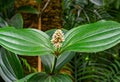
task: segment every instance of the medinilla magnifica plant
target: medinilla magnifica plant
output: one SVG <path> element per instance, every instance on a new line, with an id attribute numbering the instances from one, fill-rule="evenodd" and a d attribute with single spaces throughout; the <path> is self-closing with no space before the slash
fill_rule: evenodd
<path id="1" fill-rule="evenodd" d="M 72 82 L 72 80 L 67 74 L 61 73 L 60 72 L 61 68 L 69 61 L 70 61 L 75 54 L 73 53 L 76 52 L 84 52 L 91 53 L 103 51 L 110 48 L 114 46 L 120 42 L 120 24 L 116 22 L 112 21 L 107 21 L 103 20 L 95 23 L 83 25 L 77 26 L 79 27 L 74 28 L 69 31 L 65 33 L 63 33 L 61 29 L 56 30 L 53 34 L 52 37 L 47 35 L 46 33 L 39 30 L 33 29 L 27 28 L 29 29 L 16 29 L 12 27 L 10 27 L 0 28 L 0 45 L 6 49 L 16 54 L 28 56 L 41 56 L 42 62 L 45 69 L 45 72 L 35 73 L 29 75 L 21 79 L 17 79 L 16 82 Z"/>

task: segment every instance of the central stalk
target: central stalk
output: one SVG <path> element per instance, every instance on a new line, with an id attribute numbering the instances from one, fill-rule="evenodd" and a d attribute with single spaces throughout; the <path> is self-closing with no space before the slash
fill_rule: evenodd
<path id="1" fill-rule="evenodd" d="M 64 35 L 61 29 L 57 29 L 59 30 L 56 30 L 52 37 L 51 43 L 52 42 L 55 48 L 54 55 L 55 55 L 54 64 L 52 71 L 52 74 L 54 74 L 55 69 L 57 61 L 57 59 L 60 54 L 59 50 L 62 45 L 62 43 L 64 40 Z"/>

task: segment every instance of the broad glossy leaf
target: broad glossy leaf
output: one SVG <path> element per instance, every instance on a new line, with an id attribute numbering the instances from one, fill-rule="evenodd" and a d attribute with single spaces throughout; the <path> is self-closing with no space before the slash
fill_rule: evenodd
<path id="1" fill-rule="evenodd" d="M 88 24 L 79 26 L 71 30 L 67 33 L 66 32 L 65 39 L 65 40 L 63 44 L 62 51 L 71 51 L 86 52 L 96 52 L 105 50 L 114 46 L 120 42 L 120 23 L 119 23 L 112 21 L 106 21 L 102 20 L 92 24 Z"/>
<path id="2" fill-rule="evenodd" d="M 47 73 L 51 73 L 54 65 L 54 59 L 55 59 L 54 55 L 42 55 L 44 56 L 40 56 L 42 63 L 45 69 L 46 74 Z"/>
<path id="3" fill-rule="evenodd" d="M 3 79 L 7 82 L 12 82 L 18 79 L 24 78 L 23 77 L 23 70 L 20 62 L 18 57 L 16 57 L 18 56 L 2 48 L 0 50 L 0 74 Z"/>
<path id="4" fill-rule="evenodd" d="M 36 56 L 38 55 L 49 54 L 52 50 L 51 44 L 49 38 L 49 36 L 43 32 L 38 30 L 32 29 L 16 29 L 11 27 L 9 28 L 1 28 L 0 31 L 0 45 L 9 50 L 15 53 L 22 55 Z"/>
<path id="5" fill-rule="evenodd" d="M 33 75 L 26 79 L 23 79 L 20 81 L 19 80 L 15 82 L 22 82 L 22 81 L 25 82 L 72 82 L 71 78 L 67 75 L 65 74 L 61 74 L 51 75 L 44 73 L 34 73 Z M 27 76 L 26 75 L 26 77 L 27 77 Z"/>
<path id="6" fill-rule="evenodd" d="M 23 19 L 21 15 L 22 14 L 16 14 L 8 21 L 9 25 L 10 25 L 16 28 L 23 28 Z"/>
<path id="7" fill-rule="evenodd" d="M 55 68 L 55 72 L 59 72 L 62 67 L 67 63 L 75 56 L 75 52 L 66 52 L 62 53 L 59 57 L 58 55 L 57 62 Z"/>
<path id="8" fill-rule="evenodd" d="M 22 6 L 17 9 L 19 11 L 17 12 L 28 13 L 35 14 L 39 14 L 39 10 L 38 12 L 37 9 L 31 6 Z"/>

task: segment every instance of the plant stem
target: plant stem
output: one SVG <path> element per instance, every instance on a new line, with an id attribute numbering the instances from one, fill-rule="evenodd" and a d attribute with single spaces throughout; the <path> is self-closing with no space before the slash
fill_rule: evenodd
<path id="1" fill-rule="evenodd" d="M 38 12 L 39 10 L 38 19 L 38 29 L 41 30 L 41 14 L 42 16 L 41 12 L 41 8 L 40 10 L 41 4 L 38 4 Z"/>
<path id="2" fill-rule="evenodd" d="M 59 50 L 59 48 L 57 48 L 54 54 L 55 54 L 54 64 L 51 74 L 54 74 L 57 61 L 58 56 L 60 55 Z"/>
<path id="3" fill-rule="evenodd" d="M 38 19 L 38 30 L 41 30 L 41 15 L 39 12 Z M 41 64 L 41 59 L 38 55 L 38 72 L 41 72 L 41 67 L 42 69 Z M 42 10 L 40 8 L 41 4 L 38 4 L 38 11 L 40 12 Z"/>
<path id="4" fill-rule="evenodd" d="M 52 70 L 51 74 L 54 74 L 55 69 L 57 61 L 57 56 L 55 56 L 53 69 Z"/>

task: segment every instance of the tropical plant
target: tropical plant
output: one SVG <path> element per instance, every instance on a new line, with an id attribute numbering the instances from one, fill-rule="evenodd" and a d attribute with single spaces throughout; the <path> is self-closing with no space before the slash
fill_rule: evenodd
<path id="1" fill-rule="evenodd" d="M 74 52 L 97 52 L 105 50 L 110 48 L 114 46 L 120 42 L 120 24 L 116 22 L 112 21 L 106 21 L 102 20 L 92 24 L 82 25 L 72 29 L 69 31 L 64 35 L 63 34 L 61 30 L 56 30 L 52 37 L 52 40 L 50 41 L 51 38 L 45 33 L 41 31 L 33 29 L 16 29 L 11 27 L 1 28 L 0 29 L 0 45 L 10 51 L 20 55 L 33 56 L 41 56 L 43 65 L 44 65 L 45 71 L 46 72 L 34 73 L 29 75 L 24 78 L 21 79 L 19 78 L 15 81 L 20 82 L 25 82 L 23 81 L 32 82 L 36 82 L 41 81 L 46 82 L 44 81 L 55 82 L 60 82 L 58 81 L 67 82 L 72 82 L 72 79 L 66 74 L 64 74 L 60 73 L 60 69 L 66 64 L 66 62 L 70 61 L 75 54 L 71 54 Z M 3 73 L 1 76 L 4 77 Z"/>
<path id="2" fill-rule="evenodd" d="M 1 0 L 0 0 L 1 4 L 0 2 L 0 27 L 10 26 L 14 26 L 16 28 L 23 28 L 23 19 L 21 15 L 21 14 L 15 12 L 14 5 L 15 0 L 10 0 L 12 1 L 6 0 L 7 1 Z"/>
<path id="3" fill-rule="evenodd" d="M 15 55 L 15 54 L 8 51 L 3 48 L 0 48 L 0 74 L 2 78 L 3 78 L 5 82 L 11 82 L 15 81 L 24 77 L 23 72 L 22 66 L 17 55 Z"/>
<path id="4" fill-rule="evenodd" d="M 63 0 L 62 6 L 63 10 L 63 15 L 64 25 L 63 23 L 64 28 L 69 29 L 73 28 L 81 24 L 91 23 L 92 22 L 97 22 L 95 21 L 103 19 L 110 20 L 110 19 L 119 22 L 120 20 L 119 12 L 120 6 L 119 0 Z M 87 70 L 85 71 L 91 71 L 91 68 L 90 70 L 88 69 L 89 65 L 89 63 L 93 62 L 97 62 L 97 64 L 101 64 L 101 62 L 103 63 L 103 64 L 107 62 L 104 61 L 104 63 L 102 61 L 97 58 L 100 57 L 107 59 L 105 60 L 107 60 L 111 61 L 119 58 L 119 48 L 120 50 L 119 43 L 117 46 L 106 51 L 94 54 L 95 53 L 90 54 L 82 53 L 76 53 L 76 54 L 67 66 L 67 71 L 68 69 L 71 73 L 72 77 L 73 77 L 75 82 L 94 82 L 94 80 L 92 80 L 92 75 L 96 74 L 94 72 L 88 73 L 87 73 L 83 70 L 84 71 L 80 71 L 78 70 L 85 69 Z M 94 56 L 91 58 L 89 58 L 89 56 Z M 99 66 L 100 69 L 103 66 L 101 65 L 101 67 Z M 97 66 L 93 66 L 93 70 L 95 67 Z M 86 74 L 83 73 L 85 72 Z M 96 73 L 97 75 L 97 72 Z M 83 78 L 85 79 L 82 79 Z"/>
<path id="5" fill-rule="evenodd" d="M 70 29 L 79 25 L 82 24 L 90 23 L 95 22 L 102 19 L 107 20 L 114 20 L 119 22 L 120 17 L 119 15 L 120 11 L 119 13 L 120 9 L 120 0 L 63 0 L 62 3 L 63 15 L 62 13 L 63 17 L 63 24 L 64 28 L 69 29 Z"/>
<path id="6" fill-rule="evenodd" d="M 63 10 L 63 17 L 64 23 L 63 21 L 64 25 L 63 23 L 64 28 L 69 29 L 70 29 L 81 24 L 84 24 L 94 22 L 102 19 L 103 17 L 103 16 L 101 15 L 106 14 L 105 10 L 103 10 L 101 6 L 98 6 L 94 5 L 91 1 L 93 0 L 63 0 L 62 6 Z M 107 15 L 105 16 L 104 17 L 105 18 L 109 16 Z M 99 0 L 98 1 L 99 3 Z"/>
<path id="7" fill-rule="evenodd" d="M 3 54 L 1 55 L 0 56 L 0 71 L 3 77 L 6 82 L 12 82 L 17 79 L 23 78 L 23 73 L 22 75 L 23 71 L 22 73 L 23 70 L 21 65 L 20 62 L 19 58 L 15 54 L 10 52 L 6 50 L 2 47 L 0 45 L 0 54 Z M 14 4 L 15 0 L 9 0 L 3 1 L 5 0 L 0 0 L 1 4 L 0 2 L 0 28 L 8 26 L 12 26 L 16 28 L 23 28 L 23 19 L 21 14 L 20 13 L 16 13 L 14 8 Z M 20 69 L 20 72 L 18 72 L 18 69 Z M 6 74 L 7 71 L 7 76 Z M 3 82 L 5 81 L 0 81 Z"/>
<path id="8" fill-rule="evenodd" d="M 71 75 L 74 81 L 75 82 L 118 82 L 120 81 L 119 76 L 120 78 L 119 74 L 120 70 L 119 72 L 120 66 L 119 68 L 120 62 L 118 58 L 120 57 L 117 57 L 117 59 L 114 58 L 112 54 L 109 53 L 109 54 L 105 52 L 97 53 L 87 54 L 89 53 L 77 53 L 75 57 L 74 55 L 74 58 L 69 62 L 71 63 L 67 65 L 67 68 L 70 68 L 66 70 L 69 70 L 71 73 Z M 111 56 L 112 59 L 107 59 L 111 57 L 108 56 Z M 102 55 L 104 56 L 101 56 Z"/>
<path id="9" fill-rule="evenodd" d="M 39 14 L 42 13 L 42 11 L 41 13 L 39 9 L 38 11 L 38 9 L 33 7 L 33 6 L 28 5 L 20 6 L 15 8 L 15 1 L 17 0 L 10 0 L 12 1 L 8 0 L 4 1 L 5 0 L 0 0 L 1 4 L 0 2 L 0 26 L 1 28 L 7 26 L 12 26 L 16 28 L 23 28 L 23 19 L 21 14 L 19 13 L 27 13 L 36 14 L 40 16 Z M 31 66 L 27 63 L 26 62 L 28 61 L 26 61 L 21 57 L 22 64 L 26 66 L 29 70 L 29 71 L 32 70 L 36 71 L 36 69 L 32 67 L 29 67 Z M 40 7 L 41 3 L 41 0 L 36 0 L 37 5 Z"/>

